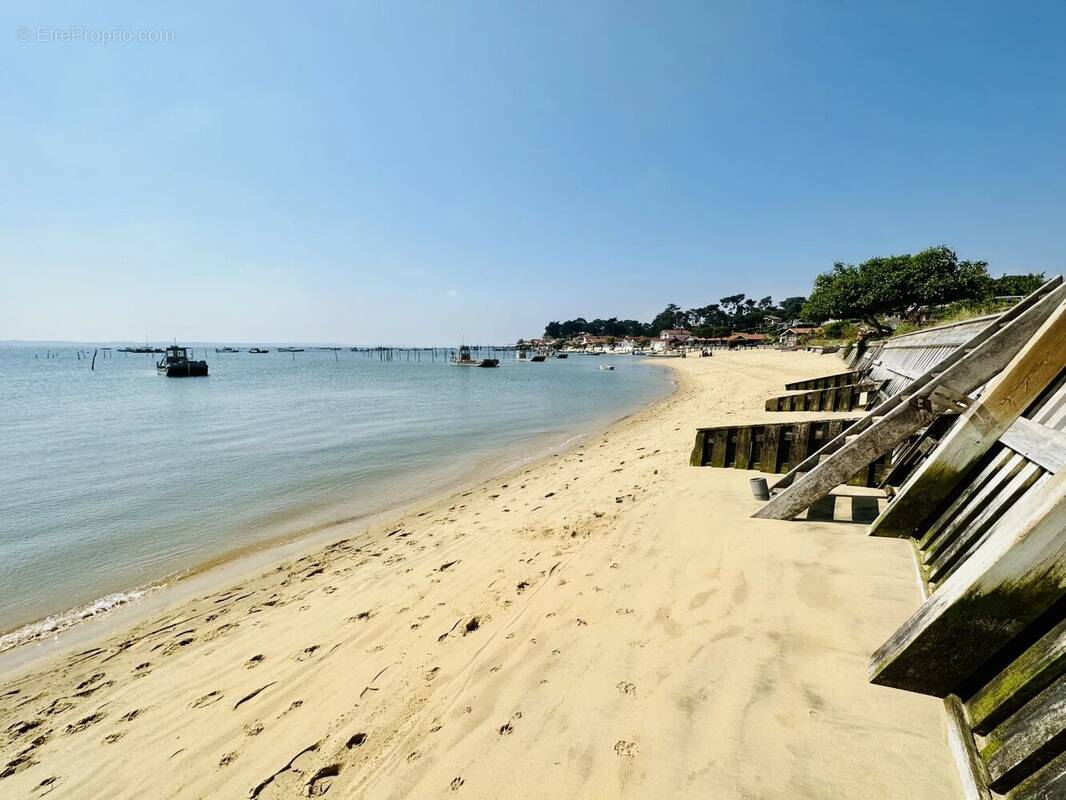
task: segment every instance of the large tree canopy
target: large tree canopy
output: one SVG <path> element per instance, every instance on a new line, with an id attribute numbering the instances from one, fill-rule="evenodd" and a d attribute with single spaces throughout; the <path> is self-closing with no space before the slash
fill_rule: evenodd
<path id="1" fill-rule="evenodd" d="M 816 276 L 811 296 L 803 308 L 803 315 L 815 321 L 822 321 L 830 318 L 863 320 L 882 332 L 889 331 L 878 318 L 884 315 L 901 314 L 913 306 L 937 305 L 960 300 L 981 298 L 991 295 L 991 280 L 987 272 L 987 263 L 979 261 L 959 261 L 955 252 L 944 245 L 917 253 L 874 258 L 857 265 L 836 263 L 831 271 Z"/>

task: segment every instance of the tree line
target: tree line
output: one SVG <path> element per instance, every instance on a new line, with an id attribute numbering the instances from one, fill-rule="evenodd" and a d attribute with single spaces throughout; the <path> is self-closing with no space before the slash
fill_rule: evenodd
<path id="1" fill-rule="evenodd" d="M 663 330 L 684 328 L 703 338 L 720 337 L 735 332 L 750 332 L 770 329 L 767 317 L 821 323 L 830 320 L 853 320 L 864 324 L 881 335 L 892 331 L 885 318 L 911 319 L 921 310 L 956 303 L 984 304 L 997 298 L 1027 295 L 1046 282 L 1043 272 L 991 277 L 985 261 L 960 261 L 954 251 L 942 244 L 916 253 L 873 258 L 855 265 L 836 262 L 831 270 L 815 276 L 810 297 L 795 296 L 775 302 L 770 295 L 756 300 L 741 293 L 721 298 L 718 303 L 686 309 L 671 303 L 649 323 L 628 319 L 587 319 L 582 317 L 565 321 L 550 321 L 545 327 L 545 337 L 566 340 L 584 333 L 608 337 L 657 337 Z"/>
<path id="2" fill-rule="evenodd" d="M 582 317 L 565 321 L 551 321 L 545 327 L 545 337 L 556 339 L 569 339 L 584 333 L 609 337 L 657 337 L 663 330 L 686 329 L 701 337 L 719 337 L 738 331 L 757 331 L 767 327 L 766 317 L 773 316 L 788 320 L 797 318 L 806 300 L 804 297 L 788 297 L 777 303 L 769 295 L 760 299 L 748 298 L 744 292 L 721 298 L 719 302 L 686 310 L 675 304 L 669 304 L 650 322 L 612 318 L 588 320 Z"/>

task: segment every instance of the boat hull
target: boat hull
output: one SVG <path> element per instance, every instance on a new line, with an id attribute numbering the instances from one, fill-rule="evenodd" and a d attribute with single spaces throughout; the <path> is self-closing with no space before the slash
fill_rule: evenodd
<path id="1" fill-rule="evenodd" d="M 167 377 L 202 377 L 208 375 L 208 366 L 206 362 L 200 361 L 198 362 L 188 362 L 184 364 L 164 365 L 157 368 L 158 373 Z"/>

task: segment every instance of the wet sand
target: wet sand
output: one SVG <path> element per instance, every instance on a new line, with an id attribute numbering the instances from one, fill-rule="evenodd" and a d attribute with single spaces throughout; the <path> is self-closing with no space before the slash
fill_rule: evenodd
<path id="1" fill-rule="evenodd" d="M 0 796 L 93 798 L 472 797 L 956 798 L 960 794 L 938 700 L 868 685 L 865 660 L 921 602 L 908 544 L 865 536 L 865 526 L 848 523 L 754 521 L 747 472 L 687 467 L 695 426 L 825 416 L 763 412 L 763 401 L 791 380 L 840 371 L 838 360 L 806 353 L 742 352 L 669 362 L 681 384 L 676 394 L 572 449 L 366 531 L 338 531 L 339 541 L 212 594 L 183 603 L 77 654 L 57 654 L 26 673 L 0 679 Z"/>

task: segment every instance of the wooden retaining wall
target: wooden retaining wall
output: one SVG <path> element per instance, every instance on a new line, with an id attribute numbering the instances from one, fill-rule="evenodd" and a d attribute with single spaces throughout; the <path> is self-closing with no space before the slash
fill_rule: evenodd
<path id="1" fill-rule="evenodd" d="M 769 411 L 850 411 L 855 409 L 868 410 L 875 404 L 881 385 L 870 381 L 849 385 L 779 396 L 768 399 L 764 408 Z"/>
<path id="2" fill-rule="evenodd" d="M 869 677 L 876 684 L 940 697 L 945 705 L 949 739 L 958 759 L 965 800 L 1066 800 L 1066 286 L 1058 276 L 1003 314 L 897 337 L 846 353 L 847 372 L 785 386 L 809 396 L 878 382 L 881 398 L 868 414 L 834 433 L 823 420 L 819 437 L 780 459 L 774 445 L 787 437 L 768 426 L 700 430 L 691 463 L 788 472 L 774 485 L 772 499 L 754 516 L 785 520 L 820 502 L 849 475 L 857 473 L 873 486 L 872 463 L 884 464 L 877 477 L 893 499 L 869 528 L 872 535 L 908 538 L 914 549 L 925 602 L 870 658 Z"/>
<path id="3" fill-rule="evenodd" d="M 690 459 L 690 465 L 756 470 L 767 473 L 785 473 L 825 442 L 840 433 L 856 420 L 836 418 L 823 420 L 738 426 L 724 426 L 698 429 Z M 889 460 L 886 455 L 855 475 L 847 482 L 850 486 L 877 487 L 889 470 Z"/>
<path id="4" fill-rule="evenodd" d="M 870 679 L 877 684 L 943 697 L 953 742 L 957 742 L 968 799 L 1048 800 L 1066 797 L 1066 370 L 1066 305 L 1064 301 L 1010 362 L 978 395 L 907 479 L 895 500 L 870 527 L 874 535 L 904 536 L 913 542 L 927 599 L 918 611 L 870 658 Z"/>
<path id="5" fill-rule="evenodd" d="M 852 385 L 864 380 L 865 374 L 859 371 L 848 371 L 842 373 L 785 384 L 785 389 L 789 391 L 800 390 L 819 390 Z"/>
<path id="6" fill-rule="evenodd" d="M 864 368 L 870 380 L 883 383 L 882 394 L 886 397 L 897 394 L 915 379 L 938 364 L 968 342 L 979 332 L 997 320 L 1000 315 L 988 316 L 919 331 L 868 344 Z"/>

